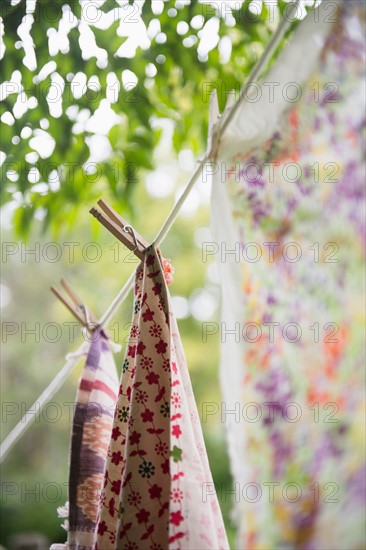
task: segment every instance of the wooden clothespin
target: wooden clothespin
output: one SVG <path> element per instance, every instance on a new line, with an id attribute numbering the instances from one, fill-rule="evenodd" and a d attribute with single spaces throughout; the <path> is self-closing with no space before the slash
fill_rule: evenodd
<path id="1" fill-rule="evenodd" d="M 217 91 L 215 88 L 211 93 L 210 97 L 209 112 L 208 142 L 207 149 L 205 157 L 209 160 L 216 160 L 217 155 L 219 147 L 219 123 L 220 116 L 218 100 Z"/>
<path id="2" fill-rule="evenodd" d="M 146 248 L 148 247 L 148 243 L 115 211 L 103 200 L 99 199 L 98 204 L 103 211 L 103 213 L 96 208 L 91 208 L 90 213 L 120 241 L 141 260 L 144 258 Z"/>
<path id="3" fill-rule="evenodd" d="M 75 318 L 79 321 L 82 326 L 89 326 L 91 321 L 96 327 L 97 323 L 95 316 L 91 313 L 89 311 L 84 304 L 84 303 L 79 297 L 71 288 L 69 284 L 64 280 L 66 279 L 61 279 L 60 283 L 63 288 L 69 296 L 71 300 L 65 297 L 53 286 L 51 286 L 51 290 L 56 296 L 65 306 Z"/>

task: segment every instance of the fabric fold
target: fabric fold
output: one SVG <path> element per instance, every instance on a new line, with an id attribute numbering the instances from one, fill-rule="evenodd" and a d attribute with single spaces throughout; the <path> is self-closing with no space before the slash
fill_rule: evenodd
<path id="1" fill-rule="evenodd" d="M 228 545 L 218 502 L 212 491 L 212 481 L 197 411 L 177 327 L 165 281 L 159 252 L 151 245 L 136 274 L 134 312 L 121 380 L 106 468 L 98 520 L 96 549 L 103 550 L 121 549 L 125 550 L 212 549 L 226 549 Z"/>
<path id="2" fill-rule="evenodd" d="M 103 478 L 107 451 L 111 435 L 114 413 L 118 390 L 118 377 L 113 355 L 110 349 L 109 341 L 103 330 L 97 329 L 93 334 L 91 343 L 78 385 L 72 431 L 69 471 L 69 525 L 67 547 L 71 550 L 92 550 L 94 543 L 96 524 L 99 500 L 103 483 Z"/>

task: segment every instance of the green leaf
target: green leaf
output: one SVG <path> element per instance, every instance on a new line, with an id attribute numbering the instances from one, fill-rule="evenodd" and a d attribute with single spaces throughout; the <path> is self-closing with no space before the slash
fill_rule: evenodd
<path id="1" fill-rule="evenodd" d="M 182 449 L 178 448 L 175 444 L 173 448 L 170 452 L 170 456 L 173 458 L 174 462 L 178 462 L 182 461 Z"/>

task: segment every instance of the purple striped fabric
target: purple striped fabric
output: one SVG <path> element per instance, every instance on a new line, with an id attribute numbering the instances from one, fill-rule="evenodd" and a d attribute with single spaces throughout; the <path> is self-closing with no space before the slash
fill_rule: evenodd
<path id="1" fill-rule="evenodd" d="M 78 386 L 72 432 L 69 474 L 69 519 L 68 548 L 75 550 L 87 550 L 93 547 L 94 536 L 99 500 L 102 486 L 106 455 L 111 435 L 114 413 L 118 390 L 118 379 L 114 359 L 109 346 L 108 339 L 102 330 L 95 330 L 85 365 L 81 374 Z"/>

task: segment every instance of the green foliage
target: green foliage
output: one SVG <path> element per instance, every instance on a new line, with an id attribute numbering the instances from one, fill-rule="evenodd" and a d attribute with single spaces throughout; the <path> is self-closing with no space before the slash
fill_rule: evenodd
<path id="1" fill-rule="evenodd" d="M 27 97 L 38 101 L 23 112 L 15 113 L 12 124 L 2 123 L 1 149 L 7 156 L 1 168 L 2 205 L 16 198 L 19 207 L 14 221 L 16 232 L 24 238 L 28 235 L 35 214 L 40 213 L 44 218 L 44 226 L 58 232 L 65 223 L 72 224 L 80 209 L 105 192 L 120 209 L 132 211 L 133 195 L 137 180 L 135 172 L 153 169 L 153 151 L 160 138 L 160 129 L 151 124 L 152 117 L 173 119 L 175 123 L 173 141 L 176 152 L 188 146 L 197 154 L 205 150 L 209 93 L 214 88 L 218 88 L 220 107 L 224 107 L 230 89 L 238 90 L 270 37 L 274 27 L 265 3 L 259 16 L 249 11 L 251 0 L 245 0 L 241 8 L 232 12 L 230 27 L 223 14 L 231 14 L 228 7 L 220 15 L 213 5 L 197 2 L 166 0 L 160 14 L 153 13 L 160 2 L 127 2 L 117 11 L 119 4 L 112 0 L 105 0 L 95 12 L 88 11 L 87 3 L 71 0 L 68 12 L 62 3 L 37 0 L 34 12 L 27 15 L 37 64 L 35 69 L 24 59 L 31 46 L 25 46 L 17 32 L 26 14 L 26 1 L 22 0 L 14 7 L 8 0 L 0 4 L 5 33 L 4 38 L 5 52 L 2 62 L 3 81 L 10 81 L 13 71 L 20 71 L 22 87 Z M 111 107 L 118 118 L 108 135 L 112 153 L 97 166 L 98 178 L 84 168 L 90 157 L 89 139 L 100 131 L 84 125 L 78 128 L 70 107 L 90 119 L 110 93 L 114 95 Z M 219 43 L 205 57 L 199 56 L 200 30 L 191 25 L 194 16 L 202 16 L 204 26 L 214 17 L 219 23 L 218 37 L 231 39 L 232 50 L 230 59 L 220 60 Z M 156 37 L 150 39 L 131 56 L 116 56 L 117 50 L 131 38 L 125 34 L 145 31 L 154 19 L 159 21 L 161 30 L 166 36 L 166 42 Z M 28 157 L 36 149 L 32 139 L 43 127 L 56 143 L 52 153 Z M 0 102 L 0 114 L 13 114 L 16 102 L 25 101 L 18 86 Z M 81 47 L 83 27 L 90 33 L 89 44 L 94 40 L 98 47 L 103 49 L 105 57 L 102 64 Z M 56 74 L 63 84 L 62 112 L 50 114 L 51 100 L 47 96 L 50 91 L 62 93 L 53 80 Z M 137 76 L 137 86 L 121 87 L 117 99 L 117 87 L 107 82 L 111 75 L 121 84 L 121 73 L 127 69 Z M 54 38 L 63 25 L 63 17 L 70 23 L 67 34 L 68 47 L 60 45 L 62 51 L 50 50 L 60 38 Z M 75 97 L 72 79 L 82 72 L 87 83 L 82 93 Z M 50 60 L 56 65 L 45 78 L 37 80 L 37 76 Z M 98 23 L 105 14 L 111 15 L 108 28 L 99 28 Z M 183 36 L 177 33 L 178 22 L 186 22 L 188 30 Z M 54 187 L 50 182 L 56 169 L 61 183 Z M 34 183 L 44 182 L 43 191 L 34 190 Z M 147 77 L 147 67 L 155 68 L 156 75 Z M 90 83 L 96 76 L 99 80 L 100 90 Z M 39 172 L 35 182 L 31 175 L 35 168 Z M 23 127 L 29 127 L 30 131 L 22 136 Z M 281 9 L 287 4 L 282 0 L 278 3 Z M 12 170 L 16 173 L 15 178 L 8 173 Z"/>

